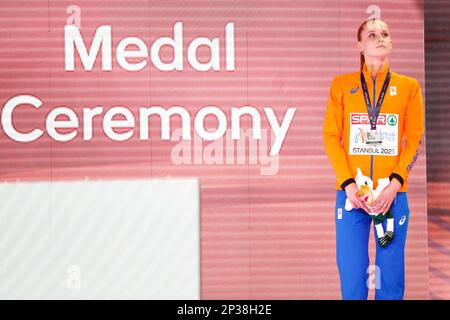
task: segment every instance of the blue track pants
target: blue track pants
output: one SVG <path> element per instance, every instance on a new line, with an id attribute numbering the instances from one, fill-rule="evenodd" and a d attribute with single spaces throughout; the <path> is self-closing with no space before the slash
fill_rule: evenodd
<path id="1" fill-rule="evenodd" d="M 409 211 L 406 192 L 398 192 L 391 208 L 394 219 L 394 239 L 387 247 L 379 247 L 375 230 L 374 231 L 376 246 L 376 259 L 374 267 L 369 268 L 369 262 L 368 245 L 370 228 L 372 220 L 366 212 L 361 209 L 345 210 L 346 192 L 338 189 L 337 193 L 335 213 L 336 235 L 336 246 L 337 262 L 340 278 L 342 299 L 367 299 L 369 287 L 369 278 L 375 274 L 375 299 L 403 299 L 405 285 L 404 264 L 404 252 L 409 219 Z M 383 226 L 386 231 L 386 221 L 383 221 Z"/>

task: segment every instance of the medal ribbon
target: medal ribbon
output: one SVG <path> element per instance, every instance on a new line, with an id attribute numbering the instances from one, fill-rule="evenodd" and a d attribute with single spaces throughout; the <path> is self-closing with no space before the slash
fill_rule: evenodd
<path id="1" fill-rule="evenodd" d="M 389 70 L 388 69 L 387 75 L 385 80 L 376 105 L 374 110 L 371 105 L 367 86 L 367 85 L 364 78 L 363 72 L 360 73 L 361 84 L 362 86 L 365 101 L 367 110 L 369 117 L 371 126 L 371 130 L 376 130 L 376 127 L 377 119 L 379 115 L 381 108 L 390 80 L 391 74 Z"/>

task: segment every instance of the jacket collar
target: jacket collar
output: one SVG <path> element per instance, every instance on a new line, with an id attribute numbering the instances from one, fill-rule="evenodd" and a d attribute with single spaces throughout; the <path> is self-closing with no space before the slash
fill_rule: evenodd
<path id="1" fill-rule="evenodd" d="M 389 63 L 387 63 L 384 67 L 377 75 L 376 80 L 377 82 L 384 81 L 386 77 L 387 73 L 389 69 Z M 366 82 L 370 82 L 371 83 L 373 82 L 372 77 L 372 72 L 368 70 L 366 64 L 364 63 L 362 72 L 363 72 Z"/>

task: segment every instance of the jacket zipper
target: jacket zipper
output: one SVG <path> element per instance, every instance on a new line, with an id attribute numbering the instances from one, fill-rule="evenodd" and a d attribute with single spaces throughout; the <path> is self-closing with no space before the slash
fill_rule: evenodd
<path id="1" fill-rule="evenodd" d="M 373 106 L 372 107 L 372 111 L 375 109 L 376 105 L 376 79 L 377 78 L 373 79 L 373 97 L 372 102 Z M 370 157 L 370 178 L 373 182 L 373 173 L 374 161 L 374 157 L 372 154 Z"/>

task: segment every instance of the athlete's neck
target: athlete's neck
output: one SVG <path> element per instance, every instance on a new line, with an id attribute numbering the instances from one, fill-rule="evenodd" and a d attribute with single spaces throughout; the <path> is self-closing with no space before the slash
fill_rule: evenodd
<path id="1" fill-rule="evenodd" d="M 368 57 L 367 56 L 365 63 L 367 67 L 367 69 L 371 72 L 372 76 L 372 79 L 375 80 L 377 76 L 377 75 L 388 63 L 388 59 L 389 58 L 385 57 L 381 59 L 371 59 Z"/>

